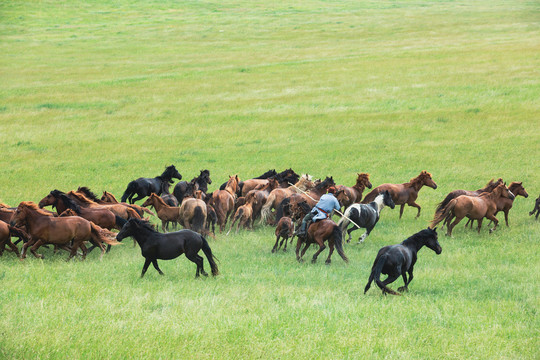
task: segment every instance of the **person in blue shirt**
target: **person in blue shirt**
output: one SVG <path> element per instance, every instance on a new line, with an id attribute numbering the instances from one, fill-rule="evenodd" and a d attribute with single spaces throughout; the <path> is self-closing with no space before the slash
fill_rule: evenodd
<path id="1" fill-rule="evenodd" d="M 322 195 L 319 201 L 307 215 L 303 218 L 302 223 L 299 229 L 295 235 L 303 238 L 306 234 L 306 230 L 309 222 L 315 222 L 319 220 L 330 218 L 333 211 L 336 210 L 340 210 L 341 206 L 336 198 L 333 194 L 334 189 L 330 188 L 327 194 Z"/>

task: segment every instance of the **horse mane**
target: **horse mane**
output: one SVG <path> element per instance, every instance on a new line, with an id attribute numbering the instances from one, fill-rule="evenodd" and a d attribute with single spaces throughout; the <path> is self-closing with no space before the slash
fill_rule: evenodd
<path id="1" fill-rule="evenodd" d="M 514 181 L 513 183 L 512 181 L 508 187 L 509 190 L 516 195 L 512 189 L 517 189 L 518 187 L 522 187 L 522 182 L 518 182 Z"/>
<path id="2" fill-rule="evenodd" d="M 97 197 L 88 187 L 84 186 L 78 188 L 78 192 L 82 192 L 86 197 L 95 202 L 101 201 Z"/>
<path id="3" fill-rule="evenodd" d="M 64 193 L 61 193 L 58 197 L 64 201 L 64 203 L 68 209 L 70 209 L 74 211 L 78 214 L 80 214 L 81 209 L 79 205 L 78 205 Z M 58 196 L 54 195 L 52 195 L 56 197 Z"/>
<path id="4" fill-rule="evenodd" d="M 430 228 L 428 228 L 420 231 L 414 234 L 408 238 L 403 241 L 402 244 L 406 243 L 408 241 L 417 241 L 421 239 L 432 238 L 434 233 L 436 234 L 435 230 Z"/>
<path id="5" fill-rule="evenodd" d="M 479 192 L 489 192 L 491 191 L 501 183 L 503 183 L 503 179 L 501 178 L 497 179 L 497 181 L 494 181 L 493 177 L 486 185 L 485 187 L 477 190 Z"/>
<path id="6" fill-rule="evenodd" d="M 253 178 L 254 179 L 267 179 L 271 177 L 276 177 L 274 176 L 278 175 L 274 168 L 273 170 L 269 170 L 263 174 L 257 177 Z"/>
<path id="7" fill-rule="evenodd" d="M 0 203 L 0 208 L 9 208 L 9 206 L 8 205 L 4 203 Z"/>
<path id="8" fill-rule="evenodd" d="M 117 202 L 118 202 L 115 196 L 113 196 L 115 195 L 109 192 L 105 191 L 104 190 L 104 195 L 107 195 L 111 197 Z"/>
<path id="9" fill-rule="evenodd" d="M 47 212 L 44 210 L 39 208 L 39 207 L 36 203 L 29 201 L 24 201 L 19 204 L 19 206 L 20 206 L 28 208 L 42 215 L 51 216 L 51 213 Z"/>
<path id="10" fill-rule="evenodd" d="M 321 182 L 315 186 L 315 190 L 321 191 L 326 187 L 330 185 L 331 185 L 331 181 L 332 181 L 330 177 L 326 177 L 324 181 Z"/>
<path id="11" fill-rule="evenodd" d="M 152 225 L 148 220 L 134 218 L 130 218 L 128 221 L 132 223 L 135 223 L 137 226 L 150 231 L 155 232 L 153 233 L 157 232 Z"/>
<path id="12" fill-rule="evenodd" d="M 95 203 L 95 202 L 91 200 L 84 195 L 73 191 L 69 191 L 67 194 L 68 196 L 72 196 L 76 198 L 78 200 L 84 203 L 91 204 Z"/>
<path id="13" fill-rule="evenodd" d="M 418 190 L 418 188 L 421 184 L 424 179 L 432 176 L 430 173 L 424 170 L 422 170 L 420 174 L 414 178 L 410 179 L 409 183 L 411 186 L 412 187 Z"/>

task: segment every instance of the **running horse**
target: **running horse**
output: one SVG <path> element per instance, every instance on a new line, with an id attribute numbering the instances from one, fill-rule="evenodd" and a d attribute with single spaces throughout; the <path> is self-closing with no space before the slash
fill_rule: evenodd
<path id="1" fill-rule="evenodd" d="M 212 204 L 216 212 L 220 229 L 220 233 L 224 231 L 227 221 L 229 217 L 232 213 L 234 209 L 234 205 L 237 194 L 239 190 L 239 179 L 237 175 L 229 176 L 229 180 L 226 185 L 224 190 L 215 190 L 212 195 Z"/>
<path id="2" fill-rule="evenodd" d="M 78 216 L 58 217 L 52 217 L 46 212 L 40 209 L 37 204 L 30 202 L 21 202 L 17 208 L 11 220 L 10 225 L 18 227 L 25 226 L 31 238 L 23 247 L 21 258 L 25 259 L 27 247 L 31 246 L 30 251 L 38 258 L 43 258 L 43 255 L 37 253 L 37 249 L 42 245 L 47 244 L 52 244 L 57 245 L 61 248 L 70 252 L 68 260 L 75 256 L 79 247 L 82 251 L 82 258 L 86 258 L 87 249 L 83 241 L 88 241 L 102 249 L 101 257 L 106 252 L 103 243 L 114 245 L 120 244 L 115 240 L 110 238 L 112 233 L 99 227 L 92 222 Z"/>
<path id="3" fill-rule="evenodd" d="M 107 191 L 103 191 L 102 197 L 99 199 L 96 198 L 94 201 L 99 204 L 105 204 L 103 205 L 112 204 L 121 204 L 121 205 L 129 207 L 135 210 L 139 215 L 142 218 L 145 212 L 153 216 L 156 216 L 152 211 L 145 207 L 142 207 L 136 204 L 129 204 L 124 202 L 120 203 L 113 194 Z M 81 188 L 78 189 L 81 190 Z"/>
<path id="4" fill-rule="evenodd" d="M 465 217 L 471 219 L 478 220 L 478 232 L 480 232 L 482 221 L 484 217 L 494 222 L 494 228 L 490 229 L 490 233 L 496 229 L 498 224 L 498 220 L 494 215 L 497 210 L 497 200 L 502 197 L 508 198 L 513 200 L 515 197 L 508 189 L 505 184 L 499 184 L 492 192 L 484 193 L 479 196 L 472 196 L 462 195 L 450 201 L 440 214 L 432 221 L 431 227 L 433 227 L 443 220 L 448 224 L 447 235 L 451 237 L 453 228 Z M 454 218 L 455 222 L 451 223 Z"/>
<path id="5" fill-rule="evenodd" d="M 190 182 L 182 181 L 178 182 L 173 189 L 173 193 L 177 200 L 180 205 L 185 197 L 194 197 L 196 191 L 200 190 L 206 195 L 208 188 L 208 184 L 212 184 L 210 176 L 210 171 L 206 169 L 205 170 L 201 170 L 199 176 L 193 178 Z"/>
<path id="6" fill-rule="evenodd" d="M 315 243 L 319 245 L 319 249 L 315 253 L 312 258 L 312 263 L 315 263 L 319 254 L 326 249 L 325 241 L 328 241 L 329 251 L 329 255 L 325 262 L 327 265 L 331 263 L 331 257 L 335 247 L 338 253 L 346 263 L 348 263 L 348 259 L 343 250 L 342 241 L 342 232 L 338 225 L 333 221 L 329 219 L 325 219 L 316 222 L 310 225 L 306 234 L 306 236 L 298 237 L 296 248 L 296 257 L 299 262 L 303 261 L 302 257 L 311 244 Z M 304 246 L 300 254 L 300 248 L 303 242 Z"/>
<path id="7" fill-rule="evenodd" d="M 356 184 L 351 187 L 340 185 L 336 185 L 336 197 L 340 191 L 343 191 L 346 196 L 344 201 L 339 201 L 345 209 L 351 205 L 355 203 L 360 203 L 362 199 L 362 195 L 365 188 L 371 189 L 372 185 L 369 179 L 369 173 L 357 173 L 357 177 Z"/>
<path id="8" fill-rule="evenodd" d="M 362 202 L 363 204 L 367 204 L 373 201 L 377 195 L 386 190 L 388 190 L 391 195 L 395 205 L 400 205 L 400 214 L 399 218 L 401 219 L 404 210 L 405 204 L 417 208 L 418 212 L 416 218 L 420 217 L 421 206 L 415 202 L 418 196 L 419 191 L 424 185 L 437 190 L 437 184 L 433 181 L 432 176 L 429 172 L 423 170 L 418 176 L 410 180 L 409 182 L 401 184 L 388 184 L 388 183 L 380 185 L 373 190 L 368 194 L 366 196 Z"/>
<path id="9" fill-rule="evenodd" d="M 181 181 L 182 175 L 177 170 L 174 165 L 169 165 L 161 175 L 154 178 L 139 178 L 130 182 L 121 198 L 121 202 L 126 202 L 127 199 L 132 204 L 137 201 L 154 193 L 161 195 L 165 183 L 172 183 L 173 177 Z M 137 195 L 135 199 L 133 195 Z"/>

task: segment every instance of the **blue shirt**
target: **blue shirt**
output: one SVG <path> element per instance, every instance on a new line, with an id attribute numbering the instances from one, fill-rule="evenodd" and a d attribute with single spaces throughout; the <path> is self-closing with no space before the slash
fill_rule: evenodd
<path id="1" fill-rule="evenodd" d="M 319 201 L 316 205 L 312 210 L 312 213 L 314 213 L 313 221 L 315 221 L 327 218 L 333 210 L 339 210 L 340 208 L 339 202 L 337 200 L 334 195 L 329 193 L 322 195 Z M 320 209 L 324 210 L 328 215 L 323 212 Z"/>

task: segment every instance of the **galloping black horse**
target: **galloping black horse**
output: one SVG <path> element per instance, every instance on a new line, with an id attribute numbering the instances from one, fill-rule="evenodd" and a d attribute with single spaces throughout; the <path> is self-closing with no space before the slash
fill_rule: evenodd
<path id="1" fill-rule="evenodd" d="M 381 248 L 376 256 L 368 282 L 365 288 L 365 293 L 368 291 L 374 279 L 376 283 L 382 290 L 383 294 L 389 293 L 395 295 L 401 295 L 385 286 L 395 281 L 401 274 L 405 285 L 397 290 L 401 292 L 408 291 L 408 286 L 413 278 L 413 269 L 417 259 L 417 253 L 424 245 L 433 250 L 437 254 L 441 253 L 442 249 L 438 242 L 436 229 L 429 228 L 422 230 L 403 241 L 402 243 Z M 383 281 L 380 280 L 381 273 L 388 275 L 387 279 Z M 406 271 L 410 274 L 407 280 Z"/>
<path id="2" fill-rule="evenodd" d="M 139 178 L 130 182 L 121 199 L 121 203 L 129 200 L 130 205 L 131 204 L 153 193 L 159 195 L 163 192 L 164 184 L 172 183 L 172 179 L 175 178 L 181 180 L 182 176 L 173 165 L 167 167 L 161 175 L 154 178 Z M 133 198 L 136 193 L 137 197 Z"/>
<path id="3" fill-rule="evenodd" d="M 200 190 L 206 194 L 208 189 L 208 184 L 212 183 L 209 170 L 200 170 L 200 175 L 194 178 L 190 182 L 182 181 L 178 182 L 173 189 L 173 193 L 177 200 L 180 205 L 184 198 L 188 196 L 194 196 L 195 191 Z"/>
<path id="4" fill-rule="evenodd" d="M 185 253 L 186 257 L 197 265 L 196 277 L 209 275 L 204 271 L 203 264 L 203 258 L 197 254 L 202 249 L 209 262 L 213 276 L 219 275 L 219 271 L 213 254 L 206 239 L 201 235 L 191 230 L 186 229 L 174 232 L 163 234 L 155 231 L 149 222 L 144 220 L 131 218 L 123 227 L 116 237 L 118 241 L 131 236 L 137 241 L 141 248 L 142 256 L 146 259 L 142 270 L 141 277 L 142 279 L 151 262 L 160 275 L 164 274 L 159 267 L 157 261 L 158 259 L 167 260 L 173 259 Z"/>

